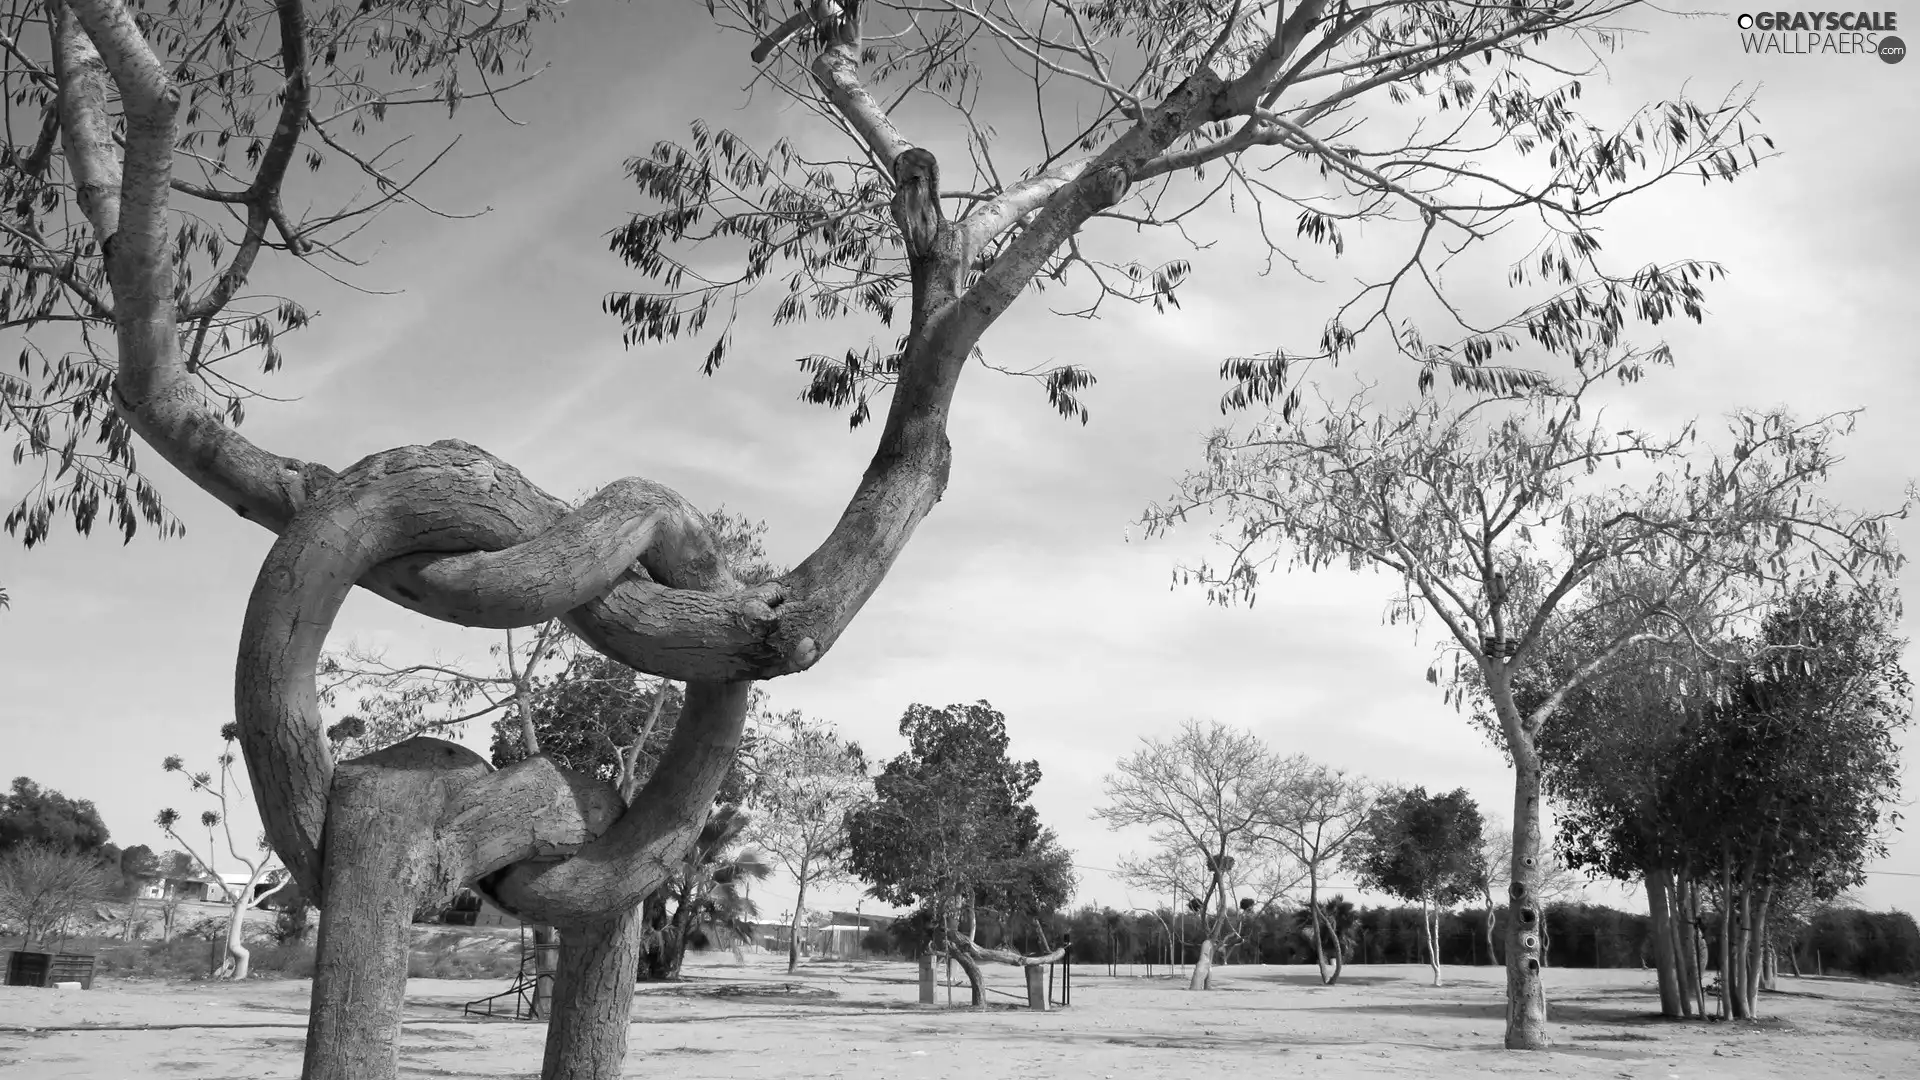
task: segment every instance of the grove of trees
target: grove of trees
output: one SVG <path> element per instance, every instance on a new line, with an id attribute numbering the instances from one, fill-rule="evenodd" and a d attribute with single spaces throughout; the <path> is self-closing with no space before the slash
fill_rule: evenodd
<path id="1" fill-rule="evenodd" d="M 1576 374 L 1562 386 L 1464 390 L 1452 400 L 1427 397 L 1388 413 L 1372 407 L 1364 390 L 1345 400 L 1299 399 L 1243 431 L 1219 430 L 1206 441 L 1206 465 L 1184 477 L 1174 498 L 1147 511 L 1153 531 L 1172 530 L 1198 510 L 1221 514 L 1233 530 L 1217 536 L 1227 558 L 1184 573 L 1221 605 L 1255 599 L 1266 567 L 1366 567 L 1391 573 L 1404 584 L 1386 613 L 1390 622 L 1438 622 L 1440 654 L 1427 673 L 1457 705 L 1480 701 L 1515 771 L 1509 894 L 1507 1047 L 1536 1048 L 1548 1043 L 1539 935 L 1543 776 L 1540 740 L 1572 694 L 1591 681 L 1622 669 L 1647 670 L 1644 650 L 1661 647 L 1673 661 L 1652 671 L 1676 678 L 1753 620 L 1777 597 L 1830 573 L 1866 584 L 1896 572 L 1902 562 L 1888 526 L 1908 508 L 1862 514 L 1833 504 L 1822 492 L 1851 415 L 1799 421 L 1783 411 L 1734 414 L 1722 447 L 1700 439 L 1691 424 L 1665 436 L 1608 422 L 1597 388 L 1640 381 L 1649 364 L 1667 362 L 1664 348 L 1635 353 L 1606 333 L 1589 342 L 1579 332 L 1569 339 Z M 1602 468 L 1627 478 L 1607 484 Z"/>

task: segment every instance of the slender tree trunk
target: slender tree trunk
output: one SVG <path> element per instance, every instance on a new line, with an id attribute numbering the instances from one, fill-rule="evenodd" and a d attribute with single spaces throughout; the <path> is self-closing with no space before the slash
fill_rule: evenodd
<path id="1" fill-rule="evenodd" d="M 1733 985 L 1733 998 L 1736 1018 L 1752 1019 L 1752 998 L 1748 988 L 1752 980 L 1751 959 L 1754 942 L 1752 931 L 1751 894 L 1743 886 L 1738 893 L 1738 905 L 1730 905 L 1737 919 L 1733 956 L 1734 963 L 1730 965 Z"/>
<path id="2" fill-rule="evenodd" d="M 1484 936 L 1490 964 L 1495 965 L 1499 964 L 1499 959 L 1496 947 L 1496 919 L 1497 905 L 1489 888 L 1485 896 L 1485 911 L 1486 919 Z"/>
<path id="3" fill-rule="evenodd" d="M 795 973 L 800 953 L 800 936 L 804 921 L 804 901 L 806 896 L 807 882 L 805 877 L 797 878 L 797 894 L 793 911 L 789 947 L 789 953 L 787 970 L 789 974 Z"/>
<path id="4" fill-rule="evenodd" d="M 1720 846 L 1720 1020 L 1734 1020 L 1734 966 L 1730 962 L 1734 957 L 1734 920 L 1731 915 L 1734 904 L 1734 858 L 1726 850 L 1726 846 Z"/>
<path id="5" fill-rule="evenodd" d="M 1309 908 L 1313 929 L 1316 964 L 1323 985 L 1331 985 L 1324 945 L 1322 913 L 1318 899 L 1316 867 L 1309 865 Z"/>
<path id="6" fill-rule="evenodd" d="M 1550 966 L 1551 936 L 1551 903 L 1541 905 L 1540 934 L 1541 941 L 1540 960 L 1542 970 Z"/>
<path id="7" fill-rule="evenodd" d="M 1432 986 L 1439 987 L 1443 985 L 1442 972 L 1438 948 L 1437 923 L 1438 919 L 1436 906 L 1432 904 L 1429 898 L 1423 896 L 1421 904 L 1422 931 L 1432 973 Z"/>
<path id="8" fill-rule="evenodd" d="M 1211 972 L 1214 948 L 1214 937 L 1217 932 L 1215 922 L 1202 923 L 1206 933 L 1205 939 L 1200 943 L 1189 980 L 1189 989 L 1194 991 L 1211 989 Z"/>
<path id="9" fill-rule="evenodd" d="M 1764 983 L 1768 983 L 1767 974 L 1768 943 L 1767 936 L 1768 911 L 1771 902 L 1772 887 L 1765 887 L 1756 903 L 1749 895 L 1747 909 L 1749 946 L 1745 963 L 1746 969 L 1745 991 L 1748 1016 L 1757 1017 L 1758 993 Z"/>
<path id="10" fill-rule="evenodd" d="M 1667 868 L 1657 864 L 1647 868 L 1644 876 L 1650 919 L 1650 928 L 1662 1015 L 1671 1018 L 1683 1017 L 1682 994 L 1673 940 L 1669 874 Z"/>
<path id="11" fill-rule="evenodd" d="M 1510 867 L 1510 916 L 1506 952 L 1508 1012 L 1504 1044 L 1509 1049 L 1541 1050 L 1548 1047 L 1546 1004 L 1541 967 L 1541 916 L 1538 899 L 1540 872 L 1537 858 L 1541 845 L 1541 769 L 1531 736 L 1515 723 L 1508 725 L 1508 744 L 1515 767 L 1515 799 L 1513 815 L 1513 848 Z"/>
<path id="12" fill-rule="evenodd" d="M 557 975 L 557 931 L 549 925 L 536 925 L 530 930 L 535 947 L 534 958 L 534 992 L 532 1002 L 532 1017 L 545 1020 L 552 1018 L 554 988 Z"/>
<path id="13" fill-rule="evenodd" d="M 249 899 L 244 895 L 232 902 L 224 943 L 226 957 L 214 975 L 215 979 L 246 980 L 250 973 L 250 952 L 244 944 L 244 925 Z"/>
<path id="14" fill-rule="evenodd" d="M 603 918 L 562 928 L 557 971 L 541 1076 L 542 1080 L 619 1080 L 627 1047 L 630 1014 L 640 950 L 641 916 L 637 906 Z"/>
<path id="15" fill-rule="evenodd" d="M 1688 924 L 1688 946 L 1692 961 L 1692 968 L 1698 1018 L 1707 1020 L 1706 979 L 1709 959 L 1700 881 L 1697 875 L 1689 881 L 1690 909 Z"/>
<path id="16" fill-rule="evenodd" d="M 1691 880 L 1684 866 L 1673 878 L 1673 887 L 1669 898 L 1671 909 L 1669 919 L 1682 1004 L 1682 1015 L 1688 1018 L 1704 1016 L 1704 1007 L 1700 1002 L 1700 989 L 1690 901 Z"/>
<path id="17" fill-rule="evenodd" d="M 1785 951 L 1788 958 L 1790 971 L 1795 978 L 1803 978 L 1801 969 L 1798 963 L 1797 943 L 1790 943 L 1790 947 Z"/>

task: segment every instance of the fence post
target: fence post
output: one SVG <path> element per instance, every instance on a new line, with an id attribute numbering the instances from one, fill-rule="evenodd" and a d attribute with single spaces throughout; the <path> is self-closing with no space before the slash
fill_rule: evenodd
<path id="1" fill-rule="evenodd" d="M 933 955 L 930 950 L 922 952 L 919 957 L 919 1004 L 935 1004 L 935 983 Z"/>
<path id="2" fill-rule="evenodd" d="M 1050 1004 L 1046 982 L 1039 965 L 1035 964 L 1024 967 L 1027 986 L 1029 1009 L 1035 1011 L 1049 1011 Z"/>

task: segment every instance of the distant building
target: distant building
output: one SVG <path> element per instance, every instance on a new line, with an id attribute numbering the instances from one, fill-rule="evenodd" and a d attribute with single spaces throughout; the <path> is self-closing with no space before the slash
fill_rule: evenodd
<path id="1" fill-rule="evenodd" d="M 201 876 L 170 876 L 154 874 L 135 875 L 135 897 L 142 900 L 160 900 L 173 899 L 189 902 L 227 902 L 229 888 L 234 895 L 245 889 L 252 877 L 249 873 L 221 873 L 217 881 Z M 296 886 L 288 886 L 273 895 L 269 903 L 277 901 L 294 890 Z M 271 883 L 263 882 L 255 886 L 255 895 L 263 894 L 274 887 Z"/>
<path id="2" fill-rule="evenodd" d="M 813 956 L 824 958 L 855 959 L 873 951 L 866 947 L 865 940 L 869 934 L 878 933 L 884 935 L 895 920 L 892 916 L 863 914 L 855 912 L 832 911 L 828 925 L 810 929 L 809 935 Z"/>

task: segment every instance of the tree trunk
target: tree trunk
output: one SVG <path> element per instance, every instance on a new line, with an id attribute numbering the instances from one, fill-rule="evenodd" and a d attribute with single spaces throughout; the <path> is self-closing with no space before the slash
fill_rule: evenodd
<path id="1" fill-rule="evenodd" d="M 1726 846 L 1720 848 L 1720 1020 L 1734 1020 L 1734 966 L 1730 962 L 1734 957 L 1734 920 L 1731 915 L 1734 904 L 1734 858 L 1726 852 Z"/>
<path id="2" fill-rule="evenodd" d="M 451 891 L 451 882 L 465 876 L 437 864 L 435 834 L 448 782 L 487 768 L 468 750 L 469 762 L 435 753 L 444 743 L 419 738 L 337 766 L 326 807 L 321 910 L 303 1080 L 397 1080 L 401 1015 L 407 978 L 412 915 L 429 891 Z M 468 767 L 435 768 L 445 760 L 459 761 Z"/>
<path id="3" fill-rule="evenodd" d="M 970 994 L 970 1009 L 986 1009 L 984 975 L 979 965 L 967 951 L 953 942 L 948 942 L 948 955 L 950 960 L 957 961 L 964 971 L 969 982 Z"/>
<path id="4" fill-rule="evenodd" d="M 1703 1020 L 1707 1019 L 1706 980 L 1709 959 L 1701 896 L 1701 884 L 1698 877 L 1693 877 L 1689 887 L 1690 907 L 1688 923 L 1688 942 L 1698 1017 Z"/>
<path id="5" fill-rule="evenodd" d="M 1539 960 L 1542 971 L 1550 967 L 1550 952 L 1551 942 L 1550 925 L 1551 905 L 1543 902 L 1540 906 L 1539 936 L 1540 940 Z"/>
<path id="6" fill-rule="evenodd" d="M 1672 917 L 1668 871 L 1664 866 L 1654 865 L 1643 874 L 1650 917 L 1650 927 L 1662 1016 L 1678 1019 L 1683 1016 L 1681 988 L 1672 933 Z"/>
<path id="7" fill-rule="evenodd" d="M 1510 913 L 1507 946 L 1507 1020 L 1504 1044 L 1508 1049 L 1542 1050 L 1550 1046 L 1546 1028 L 1546 1004 L 1542 974 L 1541 919 L 1538 896 L 1540 869 L 1537 858 L 1541 845 L 1541 770 L 1531 736 L 1513 724 L 1508 733 L 1509 748 L 1515 765 L 1515 799 L 1513 815 L 1513 846 L 1510 868 Z"/>
<path id="8" fill-rule="evenodd" d="M 1437 906 L 1433 904 L 1429 898 L 1423 896 L 1421 905 L 1422 931 L 1432 973 L 1432 986 L 1439 987 L 1443 985 L 1442 972 L 1438 948 L 1438 915 Z"/>
<path id="9" fill-rule="evenodd" d="M 245 917 L 248 906 L 247 897 L 243 895 L 232 903 L 224 943 L 226 956 L 213 978 L 245 981 L 250 975 L 250 952 L 244 944 L 244 929 Z"/>
<path id="10" fill-rule="evenodd" d="M 1318 900 L 1317 889 L 1317 874 L 1314 867 L 1310 865 L 1309 870 L 1310 891 L 1309 896 L 1309 908 L 1313 929 L 1316 965 L 1323 985 L 1331 985 L 1332 980 L 1329 976 L 1323 937 L 1323 914 Z"/>
<path id="11" fill-rule="evenodd" d="M 1496 919 L 1497 906 L 1489 889 L 1486 895 L 1485 915 L 1486 913 L 1485 940 L 1489 958 L 1489 965 L 1499 965 L 1499 958 L 1496 946 Z"/>
<path id="12" fill-rule="evenodd" d="M 798 882 L 797 894 L 793 911 L 789 947 L 789 953 L 787 970 L 790 975 L 797 970 L 797 964 L 800 954 L 800 936 L 804 923 L 804 904 L 807 882 L 803 877 Z"/>
<path id="13" fill-rule="evenodd" d="M 1766 977 L 1768 908 L 1771 902 L 1772 888 L 1766 887 L 1756 903 L 1749 894 L 1747 905 L 1747 934 L 1749 946 L 1745 960 L 1745 991 L 1747 1012 L 1750 1017 L 1757 1016 L 1757 995 Z"/>
<path id="14" fill-rule="evenodd" d="M 1201 942 L 1193 965 L 1189 981 L 1189 990 L 1194 991 L 1211 989 L 1211 971 L 1213 960 L 1215 930 L 1212 924 L 1202 924 L 1207 931 L 1205 939 Z"/>
<path id="15" fill-rule="evenodd" d="M 649 893 L 642 903 L 644 977 L 650 980 L 665 980 L 668 976 L 668 959 L 667 938 L 669 931 L 666 904 L 666 887 L 662 886 Z"/>
<path id="16" fill-rule="evenodd" d="M 635 978 L 640 953 L 641 919 L 639 907 L 631 907 L 599 920 L 563 927 L 542 1071 L 541 1080 L 619 1080 L 626 1051 Z"/>
<path id="17" fill-rule="evenodd" d="M 558 934 L 554 927 L 538 923 L 530 929 L 534 947 L 534 990 L 531 1008 L 532 1019 L 550 1020 L 553 1015 L 554 986 L 557 978 L 558 948 Z"/>

